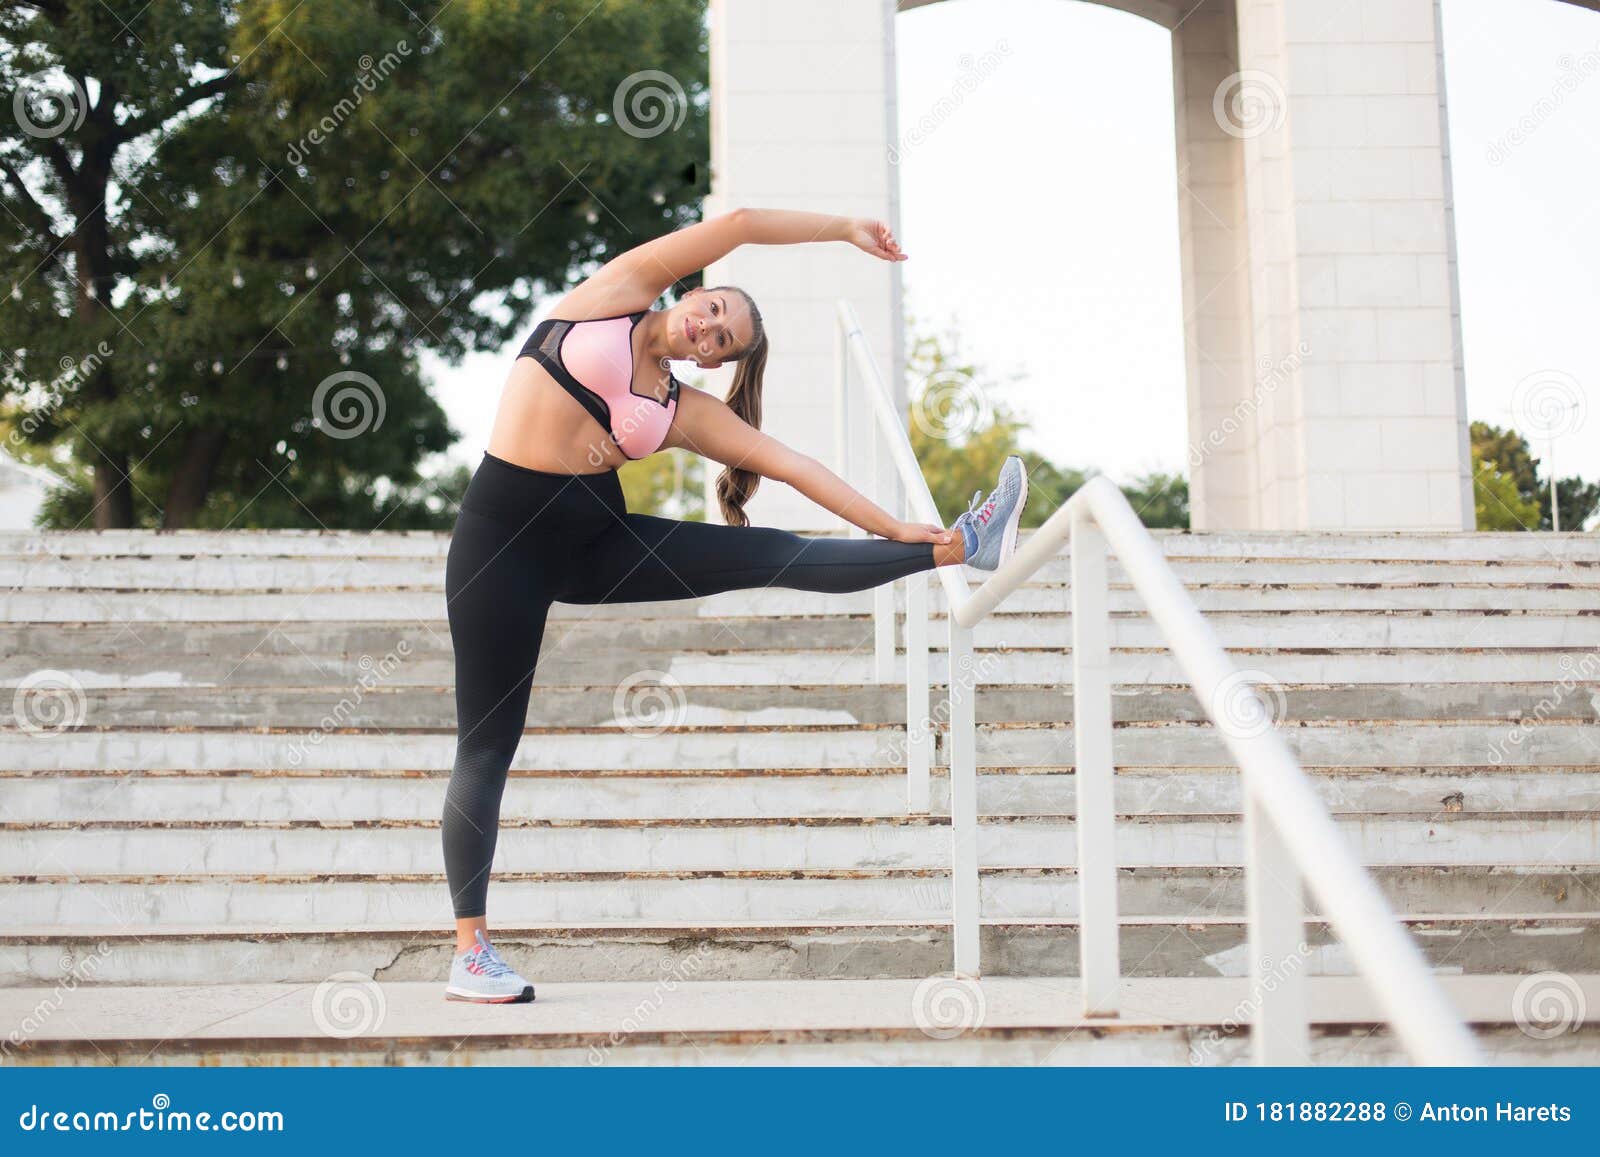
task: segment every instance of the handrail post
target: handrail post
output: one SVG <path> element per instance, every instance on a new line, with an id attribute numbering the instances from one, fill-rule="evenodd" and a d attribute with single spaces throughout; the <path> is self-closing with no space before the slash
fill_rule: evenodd
<path id="1" fill-rule="evenodd" d="M 952 846 L 952 928 L 955 974 L 970 978 L 980 976 L 980 897 L 976 793 L 975 704 L 977 675 L 973 652 L 972 630 L 960 626 L 952 614 L 948 618 L 949 763 Z"/>
<path id="2" fill-rule="evenodd" d="M 1285 1066 L 1310 1064 L 1305 973 L 1310 964 L 1305 947 L 1305 908 L 1301 877 L 1293 852 L 1252 786 L 1244 783 L 1246 885 L 1248 897 L 1248 948 L 1251 960 L 1253 1020 L 1252 1031 L 1254 1059 L 1258 1065 Z"/>
<path id="3" fill-rule="evenodd" d="M 1074 726 L 1082 999 L 1085 1017 L 1116 1016 L 1119 1010 L 1120 977 L 1113 738 L 1106 539 L 1085 509 L 1073 517 L 1070 540 Z"/>
<path id="4" fill-rule="evenodd" d="M 906 656 L 905 679 L 907 743 L 907 805 L 909 814 L 926 815 L 931 811 L 930 767 L 932 760 L 934 737 L 929 711 L 928 598 L 927 575 L 917 572 L 906 578 L 905 619 L 904 633 Z"/>
<path id="5" fill-rule="evenodd" d="M 835 328 L 835 344 L 837 364 L 835 408 L 836 471 L 841 479 L 851 483 L 854 477 L 850 459 L 850 425 L 849 421 L 850 399 L 850 339 L 845 318 L 841 314 Z M 849 525 L 841 518 L 847 529 Z"/>

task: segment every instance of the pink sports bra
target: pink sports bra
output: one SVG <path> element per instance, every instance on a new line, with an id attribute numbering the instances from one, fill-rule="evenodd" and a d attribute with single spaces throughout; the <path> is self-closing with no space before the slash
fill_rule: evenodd
<path id="1" fill-rule="evenodd" d="M 517 357 L 532 357 L 593 416 L 627 458 L 637 461 L 661 448 L 675 413 L 681 383 L 669 373 L 668 398 L 664 404 L 652 396 L 637 394 L 632 387 L 634 368 L 631 340 L 633 330 L 647 310 L 610 318 L 575 321 L 550 317 L 538 324 Z"/>

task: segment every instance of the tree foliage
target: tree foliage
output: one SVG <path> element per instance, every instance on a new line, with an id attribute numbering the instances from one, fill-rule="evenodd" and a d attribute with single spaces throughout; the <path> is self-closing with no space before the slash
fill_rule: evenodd
<path id="1" fill-rule="evenodd" d="M 1482 530 L 1552 529 L 1554 523 L 1548 474 L 1540 477 L 1540 459 L 1533 457 L 1527 439 L 1512 429 L 1503 429 L 1480 421 L 1470 425 L 1477 527 Z M 1563 530 L 1579 530 L 1585 527 L 1600 508 L 1600 482 L 1586 482 L 1575 475 L 1557 478 L 1556 495 Z"/>
<path id="2" fill-rule="evenodd" d="M 975 492 L 991 489 L 1004 459 L 1014 453 L 1023 459 L 1028 471 L 1029 497 L 1020 525 L 1037 528 L 1091 476 L 1091 471 L 1059 465 L 1020 444 L 1028 428 L 1025 418 L 997 398 L 1000 386 L 960 353 L 953 335 L 917 331 L 908 346 L 907 369 L 911 402 L 910 439 L 937 506 L 947 525 L 968 506 Z M 1181 476 L 1153 473 L 1123 488 L 1140 517 L 1151 527 L 1188 527 L 1188 485 Z"/>
<path id="3" fill-rule="evenodd" d="M 1478 446 L 1474 445 L 1472 451 L 1474 499 L 1477 529 L 1488 531 L 1513 531 L 1530 529 L 1538 523 L 1540 512 L 1537 502 L 1524 498 L 1520 492 L 1514 475 L 1499 468 L 1494 462 L 1482 459 Z"/>
<path id="4" fill-rule="evenodd" d="M 704 484 L 707 465 L 705 459 L 687 450 L 672 448 L 623 465 L 618 472 L 628 510 L 691 521 L 704 521 L 706 516 Z"/>
<path id="5" fill-rule="evenodd" d="M 153 0 L 141 7 L 82 0 L 0 1 L 0 83 L 27 111 L 0 123 L 0 180 L 10 212 L 0 216 L 0 247 L 9 275 L 0 286 L 0 335 L 10 355 L 0 370 L 0 390 L 12 446 L 64 476 L 46 507 L 50 526 L 449 526 L 451 480 L 424 480 L 418 466 L 456 437 L 417 371 L 423 348 L 453 363 L 470 351 L 501 349 L 526 328 L 536 301 L 564 289 L 607 256 L 694 220 L 705 191 L 706 117 L 703 0 L 374 0 L 300 5 L 292 0 Z"/>

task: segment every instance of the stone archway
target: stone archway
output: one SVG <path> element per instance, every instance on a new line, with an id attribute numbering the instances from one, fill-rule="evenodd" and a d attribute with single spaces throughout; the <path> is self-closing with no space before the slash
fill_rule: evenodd
<path id="1" fill-rule="evenodd" d="M 1438 0 L 1363 0 L 1331 9 L 1320 0 L 1252 0 L 1241 23 L 1236 0 L 1099 0 L 1172 30 L 1192 507 L 1196 529 L 1471 529 L 1473 518 Z M 712 0 L 713 189 L 707 212 L 741 204 L 878 214 L 897 221 L 899 192 L 889 154 L 896 139 L 894 16 L 941 0 L 813 0 Z M 849 261 L 847 254 L 796 254 L 753 248 L 733 254 L 712 272 L 718 280 L 746 283 L 760 297 L 775 341 L 766 414 L 787 440 L 844 470 L 835 453 L 833 299 L 853 299 L 888 380 L 901 389 L 899 270 Z M 825 522 L 804 500 L 771 487 L 752 507 L 762 520 L 802 528 Z M 1568 0 L 1599 11 L 1600 0 Z"/>

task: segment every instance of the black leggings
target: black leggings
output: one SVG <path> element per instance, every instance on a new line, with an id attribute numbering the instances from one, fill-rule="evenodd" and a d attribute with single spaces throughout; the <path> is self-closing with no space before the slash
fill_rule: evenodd
<path id="1" fill-rule="evenodd" d="M 826 592 L 865 590 L 933 567 L 933 546 L 884 540 L 805 537 L 778 529 L 685 522 L 627 512 L 616 471 L 585 475 L 552 474 L 521 467 L 486 453 L 462 500 L 448 553 L 445 591 L 456 666 L 457 748 L 441 820 L 446 874 L 457 919 L 484 915 L 502 794 L 526 721 L 530 689 L 550 603 L 593 604 L 685 599 L 738 589 L 769 586 Z M 619 620 L 619 634 L 631 630 L 628 620 Z"/>

